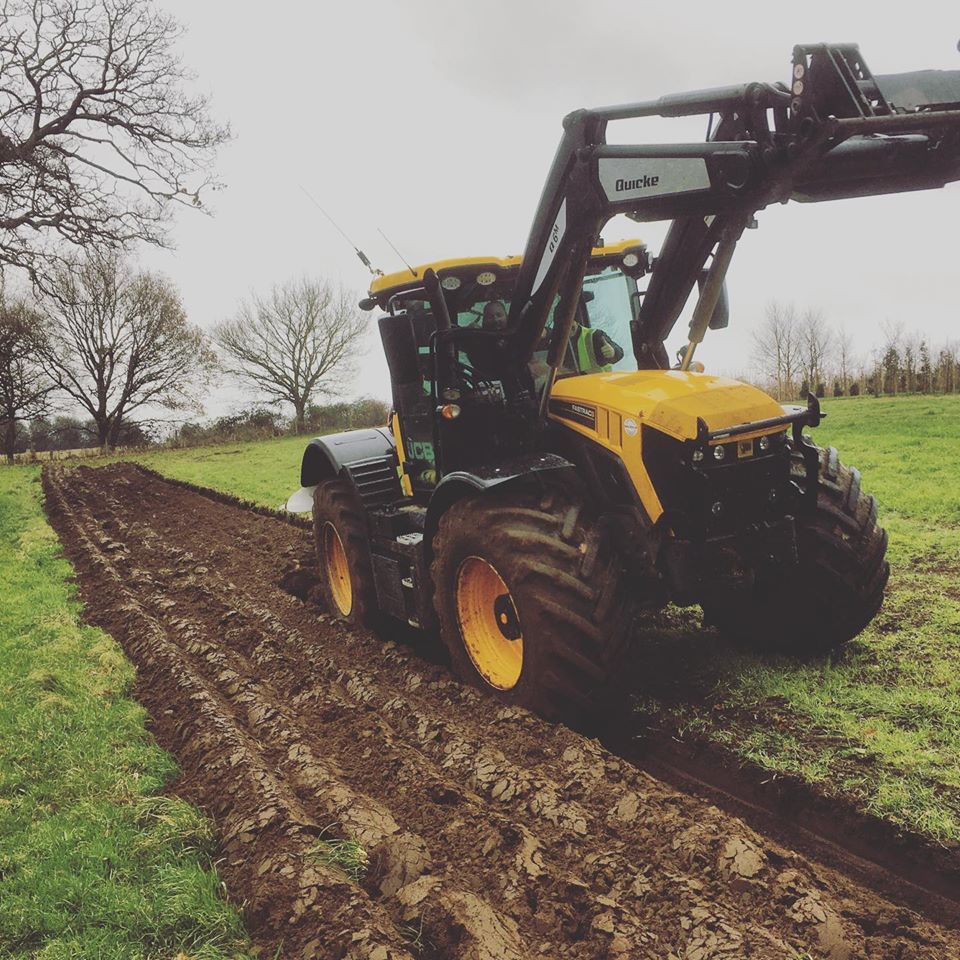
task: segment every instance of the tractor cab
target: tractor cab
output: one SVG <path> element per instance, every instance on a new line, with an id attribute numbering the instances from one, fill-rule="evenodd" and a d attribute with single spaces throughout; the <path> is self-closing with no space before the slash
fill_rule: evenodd
<path id="1" fill-rule="evenodd" d="M 503 460 L 531 450 L 538 421 L 538 398 L 548 375 L 547 356 L 553 333 L 552 316 L 548 316 L 528 361 L 517 348 L 517 327 L 507 324 L 520 257 L 444 260 L 374 279 L 363 308 L 384 310 L 379 327 L 391 376 L 394 413 L 392 426 L 402 470 L 402 485 L 407 495 L 427 499 L 443 475 Z M 641 241 L 633 240 L 594 249 L 585 276 L 573 330 L 562 353 L 558 377 L 638 368 L 630 346 L 640 300 L 637 281 L 648 269 L 647 251 Z"/>

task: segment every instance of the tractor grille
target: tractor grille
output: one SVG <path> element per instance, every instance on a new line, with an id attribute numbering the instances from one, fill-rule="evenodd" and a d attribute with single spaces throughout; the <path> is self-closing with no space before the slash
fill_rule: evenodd
<path id="1" fill-rule="evenodd" d="M 665 521 L 681 538 L 700 539 L 735 535 L 756 524 L 775 522 L 792 512 L 796 506 L 796 491 L 790 482 L 790 448 L 784 433 L 770 436 L 768 451 L 763 452 L 750 440 L 707 446 L 702 460 L 694 461 L 693 456 L 697 444 L 677 440 L 645 425 L 642 436 L 642 458 L 665 511 Z M 750 455 L 743 457 L 737 454 L 740 444 L 750 444 Z M 712 454 L 716 446 L 724 447 L 724 457 L 719 461 Z"/>
<path id="2" fill-rule="evenodd" d="M 397 474 L 395 458 L 391 455 L 349 463 L 345 468 L 355 485 L 363 502 L 367 506 L 388 505 L 401 497 L 401 491 Z"/>

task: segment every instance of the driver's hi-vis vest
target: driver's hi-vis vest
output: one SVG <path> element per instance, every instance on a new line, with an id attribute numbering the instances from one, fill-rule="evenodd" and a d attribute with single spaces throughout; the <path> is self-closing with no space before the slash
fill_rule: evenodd
<path id="1" fill-rule="evenodd" d="M 571 341 L 574 351 L 578 368 L 581 373 L 590 372 L 607 372 L 612 370 L 612 364 L 622 359 L 624 354 L 622 349 L 603 331 L 577 325 L 571 336 Z M 602 359 L 601 351 L 604 344 L 608 344 L 614 348 L 614 358 L 609 361 Z"/>

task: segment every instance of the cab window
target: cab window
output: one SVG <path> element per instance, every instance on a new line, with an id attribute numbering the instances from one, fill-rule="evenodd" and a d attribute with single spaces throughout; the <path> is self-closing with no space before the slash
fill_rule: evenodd
<path id="1" fill-rule="evenodd" d="M 623 272 L 613 267 L 608 267 L 599 273 L 587 276 L 583 286 L 590 327 L 601 331 L 623 350 L 622 358 L 608 365 L 610 370 L 636 370 L 636 364 L 632 352 L 630 323 L 633 318 L 633 308 L 632 293 L 635 286 Z"/>

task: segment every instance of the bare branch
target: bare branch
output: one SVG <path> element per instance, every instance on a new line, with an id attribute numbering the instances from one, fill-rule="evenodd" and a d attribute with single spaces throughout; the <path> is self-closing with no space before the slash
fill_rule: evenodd
<path id="1" fill-rule="evenodd" d="M 45 335 L 42 318 L 23 298 L 9 298 L 0 288 L 0 426 L 5 454 L 9 462 L 13 460 L 19 424 L 40 418 L 48 412 L 53 384 L 39 360 L 45 345 Z"/>
<path id="2" fill-rule="evenodd" d="M 57 262 L 56 242 L 117 248 L 137 239 L 164 246 L 172 208 L 179 204 L 202 207 L 201 193 L 218 187 L 210 172 L 215 149 L 229 138 L 229 130 L 211 121 L 207 99 L 185 93 L 192 79 L 174 50 L 183 31 L 177 22 L 146 0 L 8 0 L 3 7 L 4 30 L 0 36 L 0 263 L 26 268 L 36 279 L 38 269 Z"/>

